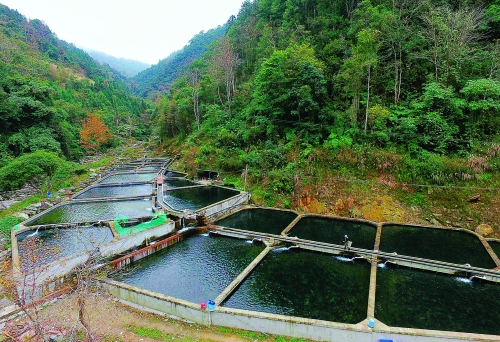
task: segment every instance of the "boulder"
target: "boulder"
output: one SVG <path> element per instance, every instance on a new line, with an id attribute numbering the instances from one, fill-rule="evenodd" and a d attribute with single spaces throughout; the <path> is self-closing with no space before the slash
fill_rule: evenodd
<path id="1" fill-rule="evenodd" d="M 19 217 L 26 220 L 27 218 L 28 220 L 29 216 L 27 213 L 23 212 L 19 212 L 19 213 L 12 214 L 14 215 L 12 216 Z"/>
<path id="2" fill-rule="evenodd" d="M 494 234 L 494 230 L 493 229 L 490 225 L 486 224 L 480 224 L 480 225 L 476 227 L 475 232 L 480 235 L 484 237 L 488 237 L 493 235 Z"/>

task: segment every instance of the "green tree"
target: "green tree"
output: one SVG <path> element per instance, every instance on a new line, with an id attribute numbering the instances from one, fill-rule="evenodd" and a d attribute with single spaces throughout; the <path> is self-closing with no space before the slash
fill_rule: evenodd
<path id="1" fill-rule="evenodd" d="M 283 51 L 275 51 L 272 56 L 264 61 L 255 78 L 255 87 L 253 95 L 253 104 L 256 115 L 271 120 L 276 120 L 280 127 L 292 126 L 296 123 L 318 123 L 326 119 L 326 83 L 322 71 L 324 66 L 314 55 L 314 50 L 307 45 L 294 45 Z"/>
<path id="2" fill-rule="evenodd" d="M 496 134 L 500 129 L 500 81 L 491 79 L 469 80 L 466 85 L 460 92 L 465 95 L 467 100 L 467 104 L 466 106 L 469 112 L 468 119 L 469 134 L 474 137 L 481 137 Z"/>
<path id="3" fill-rule="evenodd" d="M 53 177 L 58 169 L 64 165 L 65 161 L 60 158 L 54 152 L 37 151 L 36 152 L 24 155 L 13 160 L 5 166 L 0 169 L 0 188 L 4 190 L 12 190 L 20 188 L 26 183 L 30 183 L 35 186 L 44 181 L 48 183 L 49 189 L 51 186 Z"/>

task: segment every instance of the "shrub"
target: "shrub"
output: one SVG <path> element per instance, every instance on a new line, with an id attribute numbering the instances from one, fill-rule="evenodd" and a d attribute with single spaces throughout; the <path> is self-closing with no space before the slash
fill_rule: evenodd
<path id="1" fill-rule="evenodd" d="M 65 161 L 59 158 L 55 153 L 43 151 L 36 151 L 36 152 L 24 155 L 13 160 L 0 169 L 0 189 L 7 190 L 18 189 L 28 182 L 33 180 L 37 180 L 47 178 L 50 182 L 56 171 L 60 167 L 65 164 Z"/>

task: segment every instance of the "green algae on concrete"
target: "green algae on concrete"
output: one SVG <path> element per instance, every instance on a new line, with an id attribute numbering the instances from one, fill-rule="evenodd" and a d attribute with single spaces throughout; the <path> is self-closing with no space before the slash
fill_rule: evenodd
<path id="1" fill-rule="evenodd" d="M 156 227 L 163 224 L 167 222 L 168 219 L 165 213 L 161 212 L 153 213 L 153 218 L 149 221 L 142 222 L 136 225 L 128 227 L 123 225 L 128 222 L 128 217 L 119 216 L 114 219 L 114 225 L 116 230 L 121 237 L 127 236 L 133 234 L 152 228 Z"/>
<path id="2" fill-rule="evenodd" d="M 380 249 L 381 251 L 390 253 L 395 252 L 398 254 L 459 264 L 469 264 L 476 267 L 485 268 L 494 268 L 496 265 L 478 237 L 467 232 L 447 229 L 431 228 L 415 226 L 397 225 L 383 225 L 382 229 Z"/>
<path id="3" fill-rule="evenodd" d="M 363 261 L 357 262 L 350 259 L 331 255 L 282 247 L 270 252 L 233 294 L 229 298 L 224 304 L 225 307 L 240 309 L 337 322 L 354 324 L 360 322 L 366 318 L 371 265 Z"/>
<path id="4" fill-rule="evenodd" d="M 298 215 L 292 212 L 268 209 L 257 208 L 255 209 L 248 209 L 242 210 L 220 220 L 215 222 L 215 224 L 225 227 L 258 232 L 279 235 Z"/>
<path id="5" fill-rule="evenodd" d="M 470 279 L 401 267 L 386 266 L 388 267 L 378 269 L 377 280 L 375 317 L 383 323 L 391 326 L 424 329 L 499 335 L 500 329 L 500 284 L 484 282 L 474 278 Z"/>

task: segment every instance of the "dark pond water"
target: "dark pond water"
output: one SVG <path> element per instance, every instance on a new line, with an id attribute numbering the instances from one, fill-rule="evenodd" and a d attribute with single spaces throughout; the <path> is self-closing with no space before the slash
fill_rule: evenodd
<path id="1" fill-rule="evenodd" d="M 158 171 L 162 168 L 159 166 L 146 166 L 138 168 L 138 170 L 143 171 Z"/>
<path id="2" fill-rule="evenodd" d="M 135 182 L 148 181 L 153 180 L 157 175 L 156 171 L 155 173 L 151 172 L 151 173 L 146 172 L 144 173 L 123 173 L 112 175 L 107 178 L 102 180 L 103 181 L 98 182 L 102 184 L 111 183 L 120 183 Z"/>
<path id="3" fill-rule="evenodd" d="M 343 244 L 344 235 L 348 235 L 350 241 L 352 241 L 352 247 L 373 250 L 377 231 L 376 227 L 372 225 L 361 223 L 331 218 L 315 217 L 302 217 L 287 235 L 292 237 L 296 236 L 302 239 L 310 240 L 334 244 L 341 245 Z"/>
<path id="4" fill-rule="evenodd" d="M 135 168 L 134 166 L 124 166 L 122 167 L 118 167 L 111 169 L 112 171 L 117 172 L 132 172 L 136 169 Z"/>
<path id="5" fill-rule="evenodd" d="M 170 188 L 176 188 L 190 186 L 196 185 L 198 184 L 194 182 L 186 179 L 170 179 L 168 178 L 164 180 L 164 184 L 168 186 Z"/>
<path id="6" fill-rule="evenodd" d="M 389 225 L 384 225 L 382 230 L 380 250 L 386 252 L 396 252 L 399 254 L 459 264 L 468 263 L 475 267 L 488 268 L 495 268 L 495 264 L 479 239 L 475 236 L 466 232 L 441 229 L 426 228 L 411 226 Z"/>
<path id="7" fill-rule="evenodd" d="M 387 267 L 382 269 L 378 268 L 377 280 L 375 317 L 384 323 L 391 326 L 487 334 L 500 334 L 500 285 L 435 273 L 409 269 L 401 267 Z"/>
<path id="8" fill-rule="evenodd" d="M 239 211 L 230 216 L 215 222 L 216 225 L 233 228 L 252 231 L 278 235 L 298 216 L 294 213 L 285 211 L 280 211 L 268 209 L 256 208 L 258 209 L 248 209 Z"/>
<path id="9" fill-rule="evenodd" d="M 500 258 L 500 241 L 488 241 L 489 244 L 498 257 Z"/>
<path id="10" fill-rule="evenodd" d="M 152 194 L 152 185 L 148 183 L 143 184 L 128 185 L 108 186 L 98 186 L 90 188 L 84 192 L 79 195 L 74 197 L 75 199 L 90 198 L 117 197 L 147 196 Z"/>
<path id="11" fill-rule="evenodd" d="M 173 171 L 169 171 L 167 170 L 165 174 L 165 177 L 185 177 L 185 174 L 178 172 Z"/>
<path id="12" fill-rule="evenodd" d="M 133 218 L 146 217 L 152 215 L 151 201 L 150 197 L 145 199 L 129 200 L 106 201 L 82 203 L 75 202 L 64 205 L 48 212 L 36 220 L 28 223 L 28 226 L 47 224 L 69 223 L 92 222 L 102 220 L 113 220 L 117 215 Z"/>
<path id="13" fill-rule="evenodd" d="M 357 323 L 366 319 L 370 273 L 370 265 L 366 262 L 356 263 L 345 258 L 335 257 L 330 255 L 292 249 L 281 248 L 269 253 L 224 305 L 233 308 L 332 321 L 347 323 Z"/>
<path id="14" fill-rule="evenodd" d="M 210 299 L 215 299 L 247 266 L 264 248 L 241 240 L 210 236 L 206 234 L 192 237 L 169 248 L 133 264 L 132 269 L 125 269 L 122 273 L 114 274 L 113 279 L 156 292 L 197 303 L 206 302 Z"/>
<path id="15" fill-rule="evenodd" d="M 68 256 L 92 249 L 102 244 L 109 242 L 113 239 L 113 235 L 111 231 L 108 227 L 101 227 L 84 226 L 75 228 L 50 229 L 35 231 L 27 231 L 17 235 L 19 254 L 22 269 L 26 269 L 43 265 Z"/>
<path id="16" fill-rule="evenodd" d="M 205 186 L 197 187 L 167 191 L 164 195 L 164 201 L 171 207 L 176 210 L 186 210 L 184 209 L 197 210 L 216 203 L 222 201 L 239 194 L 239 191 L 237 191 L 219 187 Z"/>

